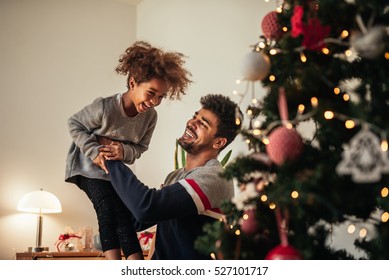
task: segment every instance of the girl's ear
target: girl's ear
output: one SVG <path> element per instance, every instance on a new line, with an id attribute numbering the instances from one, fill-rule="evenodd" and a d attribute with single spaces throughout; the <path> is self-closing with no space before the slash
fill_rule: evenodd
<path id="1" fill-rule="evenodd" d="M 218 137 L 213 145 L 214 148 L 216 149 L 220 149 L 226 145 L 227 141 L 227 139 L 222 137 L 219 137 L 219 139 Z"/>
<path id="2" fill-rule="evenodd" d="M 136 83 L 135 79 L 132 77 L 130 77 L 128 81 L 128 88 L 131 90 L 133 90 Z"/>

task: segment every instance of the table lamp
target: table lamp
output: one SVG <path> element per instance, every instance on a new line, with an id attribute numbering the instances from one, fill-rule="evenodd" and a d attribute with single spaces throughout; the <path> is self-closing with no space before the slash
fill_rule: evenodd
<path id="1" fill-rule="evenodd" d="M 33 213 L 39 214 L 37 218 L 36 247 L 29 247 L 28 250 L 30 252 L 37 252 L 48 251 L 50 248 L 42 246 L 42 237 L 43 213 L 58 213 L 62 212 L 61 204 L 58 198 L 53 194 L 49 192 L 42 190 L 35 191 L 25 194 L 19 201 L 17 206 L 17 210 L 24 212 Z"/>

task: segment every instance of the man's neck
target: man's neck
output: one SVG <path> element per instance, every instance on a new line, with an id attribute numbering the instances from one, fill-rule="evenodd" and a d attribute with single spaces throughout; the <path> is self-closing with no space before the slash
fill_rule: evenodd
<path id="1" fill-rule="evenodd" d="M 188 171 L 198 167 L 204 166 L 209 160 L 218 158 L 217 157 L 217 155 L 203 155 L 205 154 L 198 155 L 194 155 L 187 153 L 186 158 L 185 170 Z"/>

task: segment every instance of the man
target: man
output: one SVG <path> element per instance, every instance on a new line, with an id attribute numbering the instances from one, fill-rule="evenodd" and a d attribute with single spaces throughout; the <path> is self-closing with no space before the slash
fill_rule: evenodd
<path id="1" fill-rule="evenodd" d="M 234 140 L 240 129 L 242 115 L 236 104 L 227 97 L 219 94 L 211 94 L 201 98 L 200 102 L 202 106 L 187 123 L 184 133 L 179 140 L 179 144 L 187 153 L 185 167 L 172 172 L 167 177 L 161 189 L 149 188 L 139 181 L 130 169 L 120 161 L 112 160 L 109 145 L 105 145 L 101 150 L 107 160 L 105 164 L 109 172 L 111 180 L 115 190 L 132 213 L 138 225 L 137 230 L 145 229 L 156 223 L 157 227 L 155 250 L 152 259 L 207 259 L 211 257 L 202 255 L 194 248 L 194 243 L 198 236 L 203 234 L 202 228 L 204 224 L 210 222 L 214 218 L 220 218 L 221 214 L 219 208 L 222 202 L 231 199 L 234 193 L 233 182 L 222 178 L 220 174 L 223 169 L 217 157 L 222 150 Z M 236 117 L 241 118 L 237 124 Z"/>

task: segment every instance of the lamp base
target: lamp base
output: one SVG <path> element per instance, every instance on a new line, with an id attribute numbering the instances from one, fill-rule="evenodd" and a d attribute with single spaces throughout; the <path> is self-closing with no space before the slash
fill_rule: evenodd
<path id="1" fill-rule="evenodd" d="M 42 252 L 47 251 L 47 252 L 49 251 L 49 247 L 28 247 L 28 252 Z"/>

